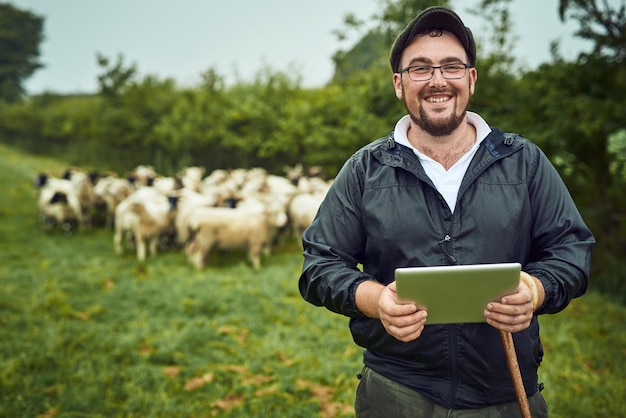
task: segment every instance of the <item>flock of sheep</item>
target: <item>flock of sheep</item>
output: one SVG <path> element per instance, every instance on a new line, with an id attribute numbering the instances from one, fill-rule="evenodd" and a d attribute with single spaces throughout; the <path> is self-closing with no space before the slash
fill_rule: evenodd
<path id="1" fill-rule="evenodd" d="M 305 174 L 301 166 L 290 168 L 285 176 L 274 175 L 261 168 L 224 170 L 218 169 L 205 176 L 205 168 L 196 166 L 184 168 L 177 176 L 169 177 L 158 174 L 151 165 L 139 165 L 123 179 L 114 174 L 96 176 L 77 168 L 68 169 L 61 177 L 41 172 L 35 179 L 40 228 L 48 232 L 59 227 L 67 234 L 101 225 L 113 230 L 113 249 L 118 254 L 133 250 L 141 262 L 149 255 L 153 255 L 166 244 L 183 250 L 189 261 L 198 269 L 204 269 L 211 250 L 242 248 L 247 250 L 250 263 L 256 268 L 260 267 L 262 255 L 266 255 L 288 232 L 299 240 L 304 230 L 312 221 L 331 183 L 311 174 Z"/>

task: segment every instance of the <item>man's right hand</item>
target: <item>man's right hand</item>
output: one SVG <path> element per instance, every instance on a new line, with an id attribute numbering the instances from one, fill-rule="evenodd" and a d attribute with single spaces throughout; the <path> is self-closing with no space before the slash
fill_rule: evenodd
<path id="1" fill-rule="evenodd" d="M 373 281 L 367 281 L 360 284 L 356 292 L 356 298 L 357 306 L 361 312 L 370 317 L 380 319 L 384 327 L 389 334 L 400 341 L 405 342 L 412 341 L 420 337 L 426 323 L 427 317 L 427 311 L 418 308 L 415 304 L 410 303 L 404 304 L 399 304 L 397 300 L 395 281 L 386 286 Z"/>

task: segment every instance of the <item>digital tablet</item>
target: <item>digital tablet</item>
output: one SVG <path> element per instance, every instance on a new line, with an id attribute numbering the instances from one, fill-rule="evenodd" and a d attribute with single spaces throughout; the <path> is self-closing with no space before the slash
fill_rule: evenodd
<path id="1" fill-rule="evenodd" d="M 520 278 L 521 263 L 497 263 L 491 264 L 396 268 L 395 275 L 397 296 L 400 303 L 414 303 L 418 306 L 427 310 L 428 314 L 427 324 L 466 323 L 485 322 L 484 311 L 488 302 L 500 299 L 503 295 L 516 293 Z"/>

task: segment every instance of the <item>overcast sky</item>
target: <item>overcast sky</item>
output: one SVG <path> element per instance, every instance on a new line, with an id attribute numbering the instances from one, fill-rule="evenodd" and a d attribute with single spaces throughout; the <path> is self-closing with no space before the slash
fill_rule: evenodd
<path id="1" fill-rule="evenodd" d="M 331 78 L 333 70 L 331 56 L 339 49 L 344 49 L 350 45 L 338 41 L 332 30 L 342 29 L 344 16 L 349 12 L 366 21 L 379 10 L 380 0 L 318 0 L 314 2 L 293 0 L 57 0 L 7 0 L 10 4 L 44 17 L 44 40 L 41 46 L 41 60 L 46 67 L 37 71 L 24 85 L 30 94 L 52 91 L 60 93 L 95 92 L 97 88 L 97 76 L 100 71 L 96 62 L 97 52 L 114 59 L 121 53 L 127 65 L 136 64 L 140 76 L 154 75 L 160 78 L 174 78 L 181 86 L 198 84 L 202 72 L 212 67 L 229 82 L 239 79 L 250 80 L 264 65 L 283 72 L 296 67 L 306 87 L 321 86 Z M 573 58 L 586 44 L 571 38 L 575 25 L 566 26 L 557 19 L 557 0 L 513 0 L 514 31 L 519 36 L 514 56 L 531 68 L 550 59 L 549 46 L 551 40 L 561 39 L 563 56 Z M 479 36 L 483 21 L 465 12 L 476 0 L 457 0 L 452 3 L 467 25 Z"/>

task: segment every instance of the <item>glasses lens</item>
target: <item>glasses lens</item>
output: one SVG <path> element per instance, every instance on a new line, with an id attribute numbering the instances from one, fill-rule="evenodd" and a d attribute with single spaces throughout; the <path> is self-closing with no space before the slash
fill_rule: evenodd
<path id="1" fill-rule="evenodd" d="M 414 67 L 409 67 L 407 71 L 410 79 L 414 81 L 421 81 L 428 80 L 432 77 L 433 71 L 433 67 L 429 66 L 412 66 Z"/>
<path id="2" fill-rule="evenodd" d="M 412 81 L 428 81 L 433 77 L 435 68 L 436 69 L 440 70 L 444 79 L 457 79 L 461 78 L 465 75 L 467 67 L 463 64 L 448 64 L 450 65 L 436 66 L 413 66 L 409 67 L 405 70 Z"/>
<path id="3" fill-rule="evenodd" d="M 459 64 L 453 64 L 451 65 L 446 65 L 441 67 L 442 74 L 444 78 L 449 79 L 455 79 L 462 78 L 465 74 L 466 66 Z"/>

